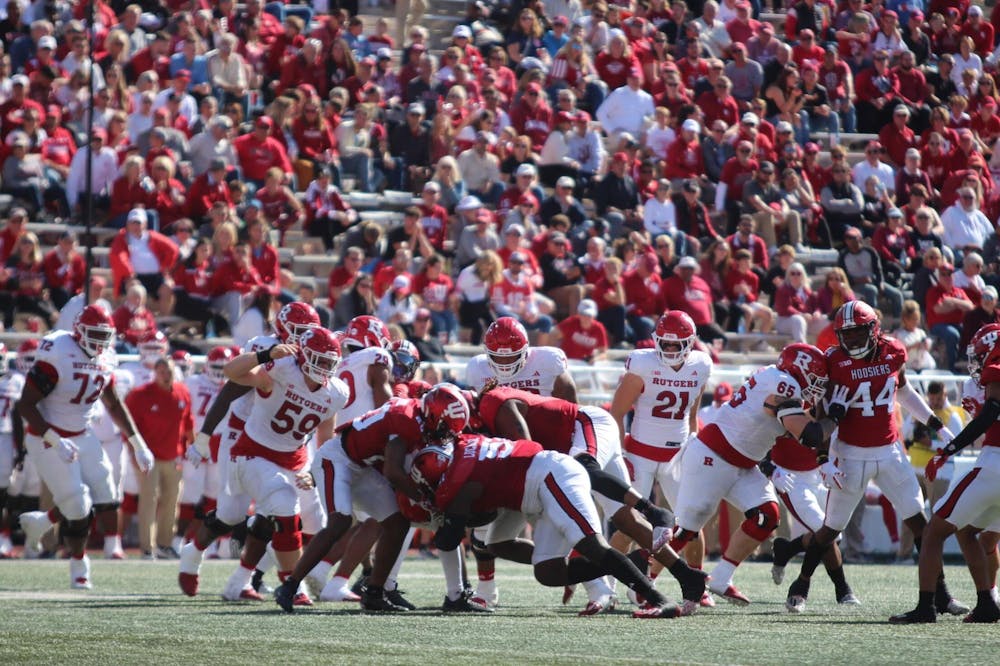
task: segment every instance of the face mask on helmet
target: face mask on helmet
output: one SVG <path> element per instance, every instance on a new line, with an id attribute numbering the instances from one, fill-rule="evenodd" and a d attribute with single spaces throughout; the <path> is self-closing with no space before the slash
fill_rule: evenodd
<path id="1" fill-rule="evenodd" d="M 221 383 L 225 380 L 224 369 L 225 363 L 206 363 L 204 370 L 205 377 L 216 383 Z"/>
<path id="2" fill-rule="evenodd" d="M 807 382 L 806 386 L 802 388 L 801 393 L 804 401 L 808 402 L 814 405 L 824 398 L 826 394 L 828 382 L 828 377 L 820 377 L 812 373 L 807 373 L 805 376 Z"/>
<path id="3" fill-rule="evenodd" d="M 682 340 L 671 339 L 661 336 L 657 336 L 657 354 L 660 360 L 668 365 L 676 365 L 684 362 L 689 354 L 693 346 L 693 338 Z"/>
<path id="4" fill-rule="evenodd" d="M 335 375 L 336 369 L 339 362 L 339 356 L 333 353 L 325 354 L 307 347 L 302 350 L 304 362 L 303 367 L 303 371 L 309 378 L 318 383 L 325 384 Z"/>
<path id="5" fill-rule="evenodd" d="M 522 351 L 506 354 L 487 352 L 488 362 L 495 375 L 500 379 L 509 379 L 515 376 L 522 368 L 526 360 L 527 354 L 527 349 L 520 350 Z"/>
<path id="6" fill-rule="evenodd" d="M 420 361 L 407 352 L 401 350 L 393 351 L 393 367 L 392 372 L 395 383 L 403 383 L 412 381 L 420 365 Z"/>
<path id="7" fill-rule="evenodd" d="M 309 329 L 318 327 L 318 324 L 306 323 L 290 323 L 283 324 L 287 332 L 285 343 L 290 344 L 297 345 L 302 335 Z"/>
<path id="8" fill-rule="evenodd" d="M 841 329 L 836 332 L 842 349 L 846 354 L 852 358 L 862 358 L 871 352 L 874 347 L 874 342 L 872 338 L 870 326 L 855 326 Z"/>
<path id="9" fill-rule="evenodd" d="M 79 339 L 79 345 L 86 353 L 92 357 L 100 356 L 111 347 L 113 342 L 115 333 L 113 329 L 102 327 L 81 325 L 83 331 Z"/>
<path id="10" fill-rule="evenodd" d="M 968 368 L 970 376 L 977 382 L 979 381 L 982 368 L 982 360 L 976 355 L 974 345 L 968 345 L 966 350 L 968 363 Z"/>

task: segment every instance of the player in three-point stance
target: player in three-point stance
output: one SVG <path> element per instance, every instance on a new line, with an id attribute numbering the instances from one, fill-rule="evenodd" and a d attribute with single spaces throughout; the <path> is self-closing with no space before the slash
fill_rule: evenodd
<path id="1" fill-rule="evenodd" d="M 946 442 L 953 438 L 924 400 L 905 379 L 906 349 L 898 341 L 881 335 L 877 313 L 863 301 L 853 301 L 841 306 L 835 318 L 834 327 L 839 343 L 827 351 L 825 359 L 830 379 L 826 397 L 827 428 L 832 429 L 831 419 L 838 426 L 831 440 L 830 453 L 836 460 L 836 471 L 820 468 L 829 490 L 823 526 L 813 534 L 804 536 L 801 541 L 805 554 L 800 574 L 788 591 L 786 606 L 791 613 L 804 610 L 812 574 L 837 536 L 847 525 L 871 480 L 876 482 L 913 532 L 919 550 L 926 519 L 923 512 L 924 501 L 919 483 L 902 447 L 895 417 L 896 401 L 917 421 L 938 432 L 941 441 Z M 936 603 L 938 612 L 963 613 L 969 610 L 954 600 L 948 592 L 942 574 L 937 583 Z"/>
<path id="2" fill-rule="evenodd" d="M 40 537 L 53 525 L 65 520 L 62 532 L 70 552 L 71 587 L 91 589 L 90 562 L 85 549 L 94 512 L 102 519 L 116 520 L 117 494 L 113 484 L 111 464 L 98 439 L 88 429 L 95 403 L 101 401 L 130 444 L 140 472 L 146 473 L 153 467 L 153 456 L 136 429 L 129 411 L 113 389 L 114 379 L 113 368 L 106 355 L 114 341 L 115 327 L 109 315 L 98 306 L 89 305 L 76 317 L 72 333 L 58 330 L 42 339 L 17 407 L 18 414 L 28 423 L 24 441 L 28 456 L 33 459 L 42 480 L 52 493 L 55 507 L 47 512 L 36 511 L 22 514 L 21 521 L 27 544 L 36 547 Z"/>
<path id="3" fill-rule="evenodd" d="M 967 623 L 992 623 L 1000 620 L 1000 608 L 992 594 L 993 581 L 990 576 L 986 553 L 977 535 L 1000 521 L 1000 397 L 1000 324 L 988 324 L 977 331 L 970 344 L 969 365 L 972 376 L 984 390 L 984 402 L 978 414 L 953 440 L 940 449 L 928 463 L 925 472 L 931 482 L 950 456 L 954 455 L 984 435 L 983 447 L 975 467 L 954 482 L 934 508 L 934 514 L 924 531 L 919 560 L 919 600 L 916 609 L 890 618 L 892 624 L 936 622 L 935 588 L 941 572 L 944 540 L 955 533 L 977 590 L 977 604 L 965 618 Z"/>

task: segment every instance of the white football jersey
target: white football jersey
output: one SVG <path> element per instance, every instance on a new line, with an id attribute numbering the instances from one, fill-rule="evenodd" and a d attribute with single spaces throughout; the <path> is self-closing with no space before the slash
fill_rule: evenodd
<path id="1" fill-rule="evenodd" d="M 313 391 L 307 387 L 307 380 L 293 355 L 270 363 L 264 368 L 273 381 L 272 391 L 266 395 L 256 390 L 252 411 L 243 432 L 259 445 L 280 452 L 294 452 L 304 445 L 308 436 L 314 432 L 319 424 L 336 416 L 349 399 L 349 391 L 345 383 L 334 377 L 329 383 Z"/>
<path id="2" fill-rule="evenodd" d="M 92 358 L 83 351 L 69 332 L 56 331 L 43 338 L 37 351 L 34 371 L 40 369 L 48 374 L 54 373 L 55 388 L 37 404 L 40 413 L 49 424 L 63 431 L 76 432 L 84 431 L 92 417 L 97 403 L 105 389 L 113 383 L 113 360 L 108 354 Z"/>
<path id="3" fill-rule="evenodd" d="M 338 423 L 347 423 L 357 417 L 375 409 L 373 391 L 368 382 L 368 370 L 373 365 L 386 365 L 391 373 L 392 365 L 392 358 L 388 351 L 380 347 L 371 347 L 354 351 L 343 358 L 337 368 L 337 375 L 348 387 L 350 394 L 348 402 L 338 414 Z"/>
<path id="4" fill-rule="evenodd" d="M 119 429 L 108 415 L 107 411 L 102 401 L 98 401 L 95 405 L 95 409 L 90 424 L 91 432 L 102 442 L 111 442 L 120 437 Z M 119 398 L 123 403 L 127 395 L 134 387 L 134 379 L 130 372 L 121 368 L 114 369 L 114 389 Z"/>
<path id="5" fill-rule="evenodd" d="M 0 433 L 6 434 L 13 433 L 12 422 L 15 402 L 20 398 L 24 386 L 25 380 L 24 375 L 11 371 L 0 377 Z"/>
<path id="6" fill-rule="evenodd" d="M 761 460 L 773 446 L 776 438 L 783 434 L 786 430 L 774 413 L 763 406 L 770 395 L 777 395 L 782 400 L 802 400 L 801 390 L 797 381 L 791 376 L 771 365 L 759 370 L 734 392 L 733 398 L 719 409 L 714 422 L 702 428 L 698 437 L 704 441 L 711 436 L 710 429 L 719 430 L 731 447 L 748 458 L 757 461 Z"/>
<path id="7" fill-rule="evenodd" d="M 530 347 L 525 362 L 519 372 L 509 379 L 497 378 L 489 364 L 487 354 L 479 354 L 469 361 L 466 372 L 466 383 L 477 390 L 481 390 L 489 379 L 496 378 L 501 385 L 508 386 L 551 398 L 555 380 L 569 368 L 565 354 L 560 348 L 546 346 Z"/>
<path id="8" fill-rule="evenodd" d="M 965 411 L 973 418 L 977 416 L 985 401 L 985 389 L 975 380 L 970 378 L 965 380 L 962 387 L 962 405 Z"/>
<path id="9" fill-rule="evenodd" d="M 675 448 L 685 442 L 689 434 L 689 415 L 692 407 L 697 408 L 697 402 L 712 372 L 712 361 L 710 355 L 698 350 L 692 350 L 680 369 L 676 370 L 662 362 L 655 349 L 642 349 L 630 352 L 625 364 L 626 371 L 640 377 L 643 381 L 643 390 L 636 402 L 630 433 L 635 440 L 648 446 Z"/>
<path id="10" fill-rule="evenodd" d="M 236 417 L 245 423 L 249 417 L 254 405 L 254 392 L 252 391 L 233 401 L 230 405 L 230 414 Z M 276 336 L 256 336 L 248 341 L 243 349 L 244 353 L 261 351 L 273 347 L 281 342 Z"/>
<path id="11" fill-rule="evenodd" d="M 192 404 L 192 412 L 195 432 L 200 432 L 206 415 L 222 388 L 222 383 L 208 378 L 205 374 L 199 373 L 187 378 L 185 382 L 191 396 Z"/>

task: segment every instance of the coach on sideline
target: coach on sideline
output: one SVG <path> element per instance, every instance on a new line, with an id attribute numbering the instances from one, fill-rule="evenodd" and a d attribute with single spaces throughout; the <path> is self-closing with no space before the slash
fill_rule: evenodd
<path id="1" fill-rule="evenodd" d="M 139 544 L 145 559 L 161 558 L 175 559 L 179 556 L 172 547 L 172 541 L 181 475 L 180 459 L 186 447 L 194 439 L 190 392 L 182 382 L 175 382 L 173 362 L 163 357 L 155 363 L 153 381 L 133 389 L 126 398 L 126 404 L 133 413 L 137 429 L 147 443 L 155 459 L 153 470 L 147 475 L 139 475 L 140 486 L 138 512 Z M 157 554 L 152 551 L 151 534 L 155 517 Z"/>

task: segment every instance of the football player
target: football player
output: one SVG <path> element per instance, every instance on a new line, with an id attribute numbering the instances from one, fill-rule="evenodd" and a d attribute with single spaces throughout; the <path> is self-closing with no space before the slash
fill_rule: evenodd
<path id="1" fill-rule="evenodd" d="M 800 549 L 791 542 L 798 544 L 806 533 L 813 534 L 823 525 L 826 492 L 815 450 L 806 447 L 793 437 L 783 435 L 778 437 L 773 448 L 759 465 L 760 469 L 771 481 L 779 498 L 791 517 L 790 532 L 791 540 L 780 537 L 775 538 L 773 546 L 772 578 L 776 586 L 782 584 L 785 569 L 792 553 Z M 856 605 L 860 603 L 847 583 L 843 570 L 843 560 L 836 540 L 824 557 L 824 565 L 835 587 L 837 602 L 844 605 Z"/>
<path id="2" fill-rule="evenodd" d="M 701 429 L 670 462 L 667 473 L 672 479 L 664 488 L 677 519 L 678 532 L 671 544 L 676 552 L 696 536 L 724 499 L 744 513 L 746 519 L 732 537 L 725 553 L 711 575 L 709 590 L 739 606 L 751 603 L 732 583 L 736 568 L 779 526 L 779 509 L 773 487 L 757 466 L 774 444 L 775 438 L 787 431 L 810 448 L 818 448 L 825 438 L 821 426 L 805 413 L 803 402 L 816 402 L 824 395 L 827 379 L 826 363 L 822 353 L 811 345 L 798 343 L 785 347 L 777 363 L 758 370 L 736 392 L 733 398 L 720 409 L 715 420 Z M 824 460 L 827 469 L 835 469 L 832 463 Z"/>
<path id="3" fill-rule="evenodd" d="M 87 306 L 76 318 L 72 332 L 58 331 L 43 337 L 17 406 L 18 413 L 26 422 L 25 446 L 28 456 L 33 458 L 42 480 L 52 493 L 55 507 L 47 512 L 36 511 L 22 514 L 21 521 L 27 543 L 36 547 L 43 533 L 62 520 L 66 521 L 62 533 L 70 552 L 70 576 L 72 588 L 91 589 L 90 564 L 85 549 L 93 511 L 114 513 L 116 496 L 112 481 L 111 465 L 97 438 L 87 429 L 96 401 L 102 400 L 110 417 L 114 420 L 131 445 L 139 471 L 147 474 L 153 465 L 153 456 L 136 429 L 129 411 L 112 388 L 114 381 L 113 369 L 104 355 L 115 339 L 115 327 L 109 315 L 98 306 Z"/>
<path id="4" fill-rule="evenodd" d="M 553 451 L 545 451 L 535 442 L 463 434 L 445 421 L 438 423 L 428 419 L 423 426 L 434 443 L 417 454 L 409 472 L 415 484 L 443 515 L 441 527 L 434 536 L 435 545 L 441 550 L 451 550 L 459 545 L 472 515 L 504 511 L 489 527 L 488 543 L 510 543 L 517 551 L 515 560 L 533 564 L 535 579 L 543 585 L 560 587 L 611 575 L 642 595 L 649 603 L 634 613 L 635 617 L 679 617 L 680 609 L 664 597 L 625 555 L 611 548 L 602 535 L 599 514 L 592 498 L 586 470 L 569 456 Z M 537 516 L 533 534 L 534 543 L 517 538 L 524 526 L 524 515 Z M 461 407 L 442 412 L 450 416 L 461 412 Z M 574 550 L 583 557 L 569 558 Z"/>
<path id="5" fill-rule="evenodd" d="M 309 456 L 306 442 L 313 434 L 324 440 L 332 435 L 336 416 L 350 398 L 347 386 L 335 376 L 340 357 L 340 344 L 329 330 L 313 326 L 298 336 L 298 345 L 283 343 L 262 351 L 241 354 L 226 365 L 224 371 L 228 380 L 256 389 L 253 409 L 239 438 L 230 451 L 231 462 L 228 468 L 228 493 L 244 499 L 228 505 L 239 510 L 228 515 L 220 502 L 216 519 L 229 526 L 243 519 L 250 501 L 256 504 L 256 512 L 247 529 L 263 542 L 272 541 L 280 581 L 289 576 L 301 553 L 302 539 L 298 486 L 313 486 L 306 467 Z"/>
<path id="6" fill-rule="evenodd" d="M 220 482 L 217 467 L 213 460 L 217 458 L 220 436 L 214 433 L 210 440 L 210 456 L 201 459 L 198 464 L 185 458 L 182 471 L 182 489 L 179 499 L 176 532 L 173 547 L 179 553 L 184 543 L 192 538 L 201 522 L 200 517 L 216 508 Z M 235 357 L 232 350 L 224 346 L 216 346 L 209 350 L 202 372 L 188 377 L 185 381 L 191 396 L 195 431 L 200 433 L 209 408 L 217 397 L 225 381 L 224 366 Z"/>
<path id="7" fill-rule="evenodd" d="M 410 609 L 387 598 L 384 588 L 410 528 L 409 522 L 400 512 L 393 486 L 413 496 L 417 494 L 405 470 L 404 463 L 407 454 L 420 448 L 422 441 L 420 426 L 422 400 L 393 398 L 377 409 L 360 416 L 338 428 L 336 435 L 320 447 L 315 465 L 317 484 L 322 489 L 328 515 L 327 525 L 312 540 L 292 573 L 276 592 L 277 601 L 287 613 L 292 611 L 292 595 L 295 588 L 351 526 L 354 514 L 359 511 L 377 521 L 381 527 L 381 535 L 376 546 L 372 572 L 365 585 L 361 600 L 362 609 L 373 611 L 401 611 Z"/>
<path id="8" fill-rule="evenodd" d="M 393 393 L 395 397 L 414 398 L 420 398 L 432 387 L 425 381 L 415 379 L 416 373 L 420 369 L 421 359 L 419 351 L 415 345 L 407 339 L 394 341 L 391 345 L 390 350 L 393 363 L 392 367 Z"/>
<path id="9" fill-rule="evenodd" d="M 11 532 L 10 517 L 13 507 L 8 505 L 10 482 L 13 474 L 16 456 L 14 440 L 14 406 L 22 392 L 24 384 L 24 375 L 11 371 L 6 344 L 0 342 L 0 560 L 11 557 L 13 547 L 10 537 Z"/>
<path id="10" fill-rule="evenodd" d="M 14 452 L 13 472 L 10 479 L 8 502 L 8 517 L 12 520 L 15 515 L 22 512 L 39 510 L 41 483 L 34 461 L 27 458 L 23 443 L 24 427 L 23 420 L 17 417 L 12 402 L 12 440 Z M 23 386 L 25 378 L 33 365 L 40 341 L 34 337 L 25 340 L 19 345 L 12 375 L 19 377 L 18 381 Z M 27 559 L 34 559 L 40 556 L 40 550 L 26 544 L 21 555 Z"/>
<path id="11" fill-rule="evenodd" d="M 522 390 L 488 384 L 475 404 L 474 410 L 487 433 L 508 439 L 538 441 L 545 450 L 555 451 L 571 456 L 585 468 L 603 515 L 642 547 L 648 549 L 659 562 L 670 569 L 681 584 L 684 600 L 683 615 L 695 612 L 705 591 L 705 575 L 691 569 L 666 546 L 673 524 L 673 515 L 654 505 L 629 485 L 628 474 L 619 444 L 618 430 L 610 414 L 598 407 L 584 407 L 556 398 L 544 398 Z M 613 589 L 601 579 L 585 582 L 590 600 L 582 615 L 593 615 L 613 609 Z M 503 544 L 489 544 L 491 552 L 500 557 L 507 557 Z M 656 529 L 663 535 L 654 536 Z"/>
<path id="12" fill-rule="evenodd" d="M 813 534 L 804 535 L 800 543 L 805 553 L 799 577 L 789 588 L 785 606 L 792 612 L 801 612 L 805 606 L 812 574 L 838 535 L 847 525 L 862 498 L 869 481 L 876 483 L 914 534 L 917 548 L 921 549 L 922 531 L 927 522 L 923 512 L 924 501 L 919 482 L 901 444 L 895 413 L 896 402 L 916 420 L 938 433 L 939 441 L 947 443 L 954 437 L 934 414 L 926 402 L 907 381 L 905 373 L 906 349 L 899 341 L 881 335 L 877 313 L 863 301 L 850 301 L 838 310 L 833 325 L 839 344 L 827 350 L 825 359 L 830 380 L 826 395 L 826 413 L 837 426 L 836 434 L 831 441 L 830 452 L 837 460 L 836 469 L 821 467 L 820 471 L 829 489 L 823 526 Z M 937 584 L 936 605 L 938 612 L 960 614 L 969 609 L 955 601 L 948 592 L 942 572 Z"/>
<path id="13" fill-rule="evenodd" d="M 696 349 L 696 327 L 689 315 L 682 311 L 672 310 L 661 315 L 653 332 L 655 348 L 631 351 L 626 359 L 625 370 L 613 398 L 610 411 L 618 426 L 621 444 L 634 476 L 633 486 L 645 498 L 650 498 L 655 482 L 663 489 L 672 481 L 666 471 L 669 464 L 691 432 L 697 431 L 698 421 L 697 413 L 713 364 L 710 355 Z M 694 568 L 702 569 L 704 554 L 704 539 L 701 531 L 685 549 L 687 560 Z M 620 532 L 612 536 L 610 543 L 621 550 L 628 547 L 628 537 Z M 626 429 L 625 420 L 628 412 L 634 412 L 630 429 Z M 701 603 L 709 607 L 715 603 L 707 593 Z"/>
<path id="14" fill-rule="evenodd" d="M 499 317 L 488 329 L 484 337 L 485 353 L 476 356 L 467 364 L 466 383 L 477 390 L 481 390 L 489 379 L 495 379 L 502 385 L 521 389 L 544 396 L 552 396 L 577 403 L 576 385 L 569 372 L 566 356 L 561 349 L 546 346 L 530 347 L 526 330 L 517 320 L 511 317 Z"/>
<path id="15" fill-rule="evenodd" d="M 993 581 L 990 577 L 986 553 L 976 535 L 1000 520 L 1000 376 L 1000 323 L 983 326 L 974 336 L 970 344 L 972 351 L 969 356 L 970 373 L 984 390 L 984 402 L 977 416 L 950 442 L 940 449 L 928 463 L 925 470 L 928 480 L 933 481 L 938 471 L 948 459 L 984 435 L 983 446 L 975 467 L 954 482 L 934 508 L 934 513 L 923 534 L 923 541 L 919 556 L 919 599 L 917 608 L 889 619 L 893 624 L 937 622 L 936 589 L 941 573 L 944 541 L 952 534 L 956 534 L 977 590 L 977 604 L 964 620 L 970 623 L 993 623 L 1000 620 L 1000 608 L 992 593 Z"/>
<path id="16" fill-rule="evenodd" d="M 255 406 L 255 398 L 250 387 L 227 381 L 210 407 L 192 444 L 184 456 L 195 465 L 206 458 L 216 461 L 221 490 L 228 489 L 230 451 L 240 437 Z M 218 519 L 220 513 L 233 517 L 242 511 L 244 518 L 250 507 L 249 499 L 244 495 L 227 491 L 220 493 L 215 511 L 208 511 L 193 540 L 183 546 L 181 553 L 181 569 L 178 580 L 182 590 L 190 597 L 197 593 L 199 568 L 207 548 L 219 538 L 228 536 L 236 524 L 243 521 L 242 517 L 234 523 L 228 524 Z M 304 332 L 319 326 L 319 317 L 313 307 L 297 301 L 284 306 L 275 319 L 276 336 L 258 336 L 247 342 L 246 352 L 256 353 L 265 351 L 281 343 L 296 345 Z M 267 549 L 267 539 L 257 538 L 272 533 L 266 527 L 248 531 L 239 566 L 227 583 L 223 595 L 226 600 L 262 600 L 250 581 L 256 576 L 254 571 Z M 310 534 L 322 528 L 323 517 L 310 510 L 315 489 L 300 490 L 301 509 L 307 510 L 302 516 L 313 524 L 303 526 Z M 217 455 L 212 456 L 211 437 L 227 413 L 228 418 L 220 436 Z M 302 596 L 299 601 L 306 603 L 308 597 Z"/>

